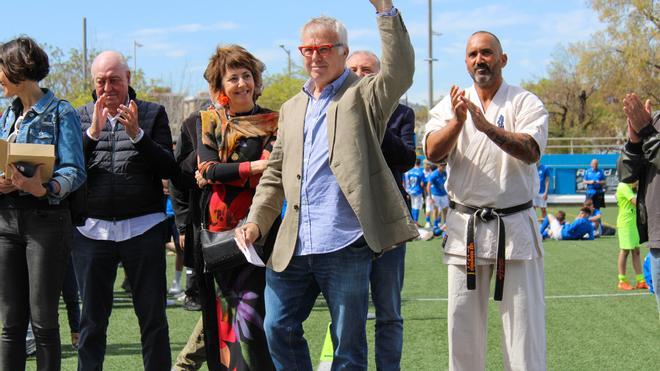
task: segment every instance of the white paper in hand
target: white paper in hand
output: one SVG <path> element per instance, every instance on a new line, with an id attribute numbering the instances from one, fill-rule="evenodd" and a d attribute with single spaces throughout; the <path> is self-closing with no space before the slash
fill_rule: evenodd
<path id="1" fill-rule="evenodd" d="M 246 258 L 247 262 L 256 266 L 263 267 L 266 265 L 264 263 L 257 253 L 252 244 L 248 245 L 247 246 L 237 239 L 235 237 L 235 241 Z"/>

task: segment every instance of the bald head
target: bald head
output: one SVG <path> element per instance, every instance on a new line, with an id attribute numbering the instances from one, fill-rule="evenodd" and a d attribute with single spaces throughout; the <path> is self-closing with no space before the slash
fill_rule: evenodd
<path id="1" fill-rule="evenodd" d="M 350 54 L 347 60 L 346 65 L 347 67 L 359 76 L 362 77 L 373 74 L 377 74 L 380 70 L 380 62 L 377 56 L 372 52 L 364 50 L 360 50 L 354 52 Z"/>
<path id="2" fill-rule="evenodd" d="M 476 36 L 485 36 L 489 38 L 495 47 L 496 50 L 501 54 L 503 53 L 503 49 L 500 41 L 498 37 L 494 34 L 488 31 L 482 31 L 484 30 L 480 31 L 477 31 L 472 34 L 468 40 L 468 46 L 469 44 L 471 39 L 475 37 Z"/>
<path id="3" fill-rule="evenodd" d="M 110 114 L 115 115 L 117 110 L 121 104 L 127 104 L 128 100 L 128 91 L 130 80 L 130 70 L 123 55 L 115 51 L 104 51 L 95 58 L 92 64 L 91 71 L 96 94 L 98 99 L 103 98 L 104 105 L 110 112 Z"/>
<path id="4" fill-rule="evenodd" d="M 128 65 L 125 58 L 121 53 L 114 51 L 104 51 L 97 55 L 94 60 L 92 64 L 91 69 L 92 76 L 94 76 L 96 71 L 100 68 L 106 68 L 109 66 L 125 72 L 130 72 Z"/>

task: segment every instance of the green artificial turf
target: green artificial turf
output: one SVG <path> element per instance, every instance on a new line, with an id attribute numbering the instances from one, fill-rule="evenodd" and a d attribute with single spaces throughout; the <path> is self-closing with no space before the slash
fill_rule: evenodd
<path id="1" fill-rule="evenodd" d="M 618 249 L 616 237 L 605 237 L 592 241 L 546 241 L 545 246 L 547 352 L 548 370 L 655 370 L 660 363 L 660 326 L 655 300 L 650 294 L 639 295 L 640 291 L 627 292 L 625 296 L 605 296 L 620 294 L 616 289 L 617 279 L 616 262 Z M 447 368 L 446 296 L 447 292 L 446 269 L 441 260 L 440 239 L 430 241 L 409 243 L 406 258 L 406 273 L 402 309 L 405 320 L 404 349 L 402 363 L 402 370 L 443 370 Z M 110 322 L 105 370 L 142 370 L 142 364 L 138 325 L 129 298 L 119 287 L 123 274 L 121 268 L 118 274 L 115 305 Z M 188 312 L 177 306 L 168 308 L 168 313 L 173 360 L 182 348 L 199 316 L 199 312 Z M 324 302 L 320 299 L 304 325 L 314 365 L 318 363 L 329 319 Z M 497 305 L 491 300 L 489 311 L 488 351 L 487 358 L 488 370 L 503 370 L 500 346 L 501 330 Z M 63 370 L 76 370 L 76 356 L 70 345 L 65 309 L 62 303 L 60 314 L 62 325 L 63 353 Z M 373 354 L 374 321 L 368 321 L 367 329 L 370 346 L 370 369 L 375 369 Z M 614 225 L 616 220 L 616 207 L 609 207 L 603 210 L 605 222 Z M 561 207 L 573 218 L 578 209 L 574 207 Z M 33 357 L 28 360 L 28 370 L 37 369 Z M 173 273 L 173 257 L 168 257 L 169 275 Z M 628 278 L 634 280 L 631 263 L 628 262 Z M 642 248 L 642 256 L 646 255 L 648 249 Z"/>

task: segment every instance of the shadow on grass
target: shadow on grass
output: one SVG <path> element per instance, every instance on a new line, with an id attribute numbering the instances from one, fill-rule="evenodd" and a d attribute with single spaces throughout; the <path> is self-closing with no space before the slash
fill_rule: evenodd
<path id="1" fill-rule="evenodd" d="M 140 343 L 115 343 L 111 344 L 108 344 L 106 350 L 106 357 L 110 356 L 123 355 L 132 355 L 136 356 L 141 357 L 142 351 L 142 347 Z M 170 348 L 176 352 L 184 347 L 187 344 L 184 342 L 170 342 Z"/>

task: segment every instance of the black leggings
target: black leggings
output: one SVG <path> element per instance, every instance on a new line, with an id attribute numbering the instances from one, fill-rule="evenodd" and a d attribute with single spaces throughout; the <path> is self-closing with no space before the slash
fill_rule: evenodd
<path id="1" fill-rule="evenodd" d="M 69 210 L 65 208 L 58 209 L 0 209 L 0 321 L 3 327 L 0 342 L 0 370 L 24 370 L 26 361 L 25 340 L 28 323 L 31 317 L 37 348 L 37 369 L 42 370 L 61 370 L 61 350 L 58 317 L 58 307 L 66 263 L 69 255 L 72 237 L 72 228 Z"/>

